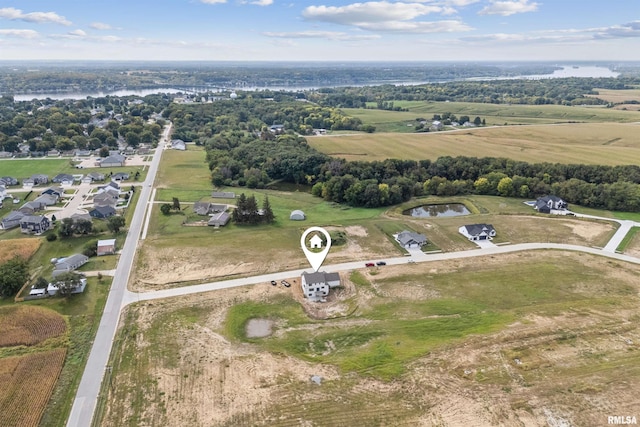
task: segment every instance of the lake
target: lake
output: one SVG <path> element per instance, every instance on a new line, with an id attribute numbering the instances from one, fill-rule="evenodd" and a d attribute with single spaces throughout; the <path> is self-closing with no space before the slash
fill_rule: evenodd
<path id="1" fill-rule="evenodd" d="M 471 213 L 466 207 L 465 205 L 458 203 L 452 203 L 450 204 L 433 204 L 420 206 L 403 212 L 403 214 L 421 218 L 432 217 L 450 217 L 468 215 Z"/>

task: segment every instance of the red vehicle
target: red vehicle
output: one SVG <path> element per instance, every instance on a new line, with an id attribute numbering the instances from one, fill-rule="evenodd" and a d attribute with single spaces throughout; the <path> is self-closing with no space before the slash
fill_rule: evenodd
<path id="1" fill-rule="evenodd" d="M 372 262 L 369 262 L 364 265 L 367 267 L 373 267 L 376 265 Z"/>

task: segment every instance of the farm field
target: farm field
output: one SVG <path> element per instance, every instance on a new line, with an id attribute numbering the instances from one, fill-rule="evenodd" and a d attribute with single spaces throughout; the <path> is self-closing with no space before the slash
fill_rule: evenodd
<path id="1" fill-rule="evenodd" d="M 3 240 L 2 244 L 0 247 L 0 264 L 1 264 L 16 256 L 18 256 L 24 259 L 28 259 L 39 249 L 42 240 L 38 238 L 16 238 L 18 239 Z"/>
<path id="2" fill-rule="evenodd" d="M 409 112 L 397 112 L 373 109 L 343 109 L 347 114 L 362 119 L 365 124 L 374 124 L 379 132 L 394 131 L 387 126 L 392 126 L 399 130 L 411 132 L 411 128 L 407 127 L 407 123 L 417 124 L 415 118 L 431 119 L 435 113 L 441 115 L 446 112 L 451 112 L 457 116 L 466 115 L 472 119 L 477 116 L 486 120 L 486 125 L 547 124 L 582 122 L 598 123 L 603 122 L 613 122 L 628 123 L 640 121 L 640 111 L 624 111 L 597 106 L 524 105 L 512 104 L 498 104 L 459 102 L 394 101 L 394 106 L 406 108 Z"/>
<path id="3" fill-rule="evenodd" d="M 640 102 L 640 89 L 630 89 L 618 90 L 597 88 L 593 90 L 598 91 L 598 95 L 587 95 L 588 97 L 592 97 L 601 99 L 608 102 L 619 104 L 623 104 L 629 101 L 636 101 Z"/>
<path id="4" fill-rule="evenodd" d="M 640 130 L 640 124 L 602 123 L 598 124 L 576 124 L 498 127 L 412 134 L 384 133 L 332 136 L 307 137 L 309 144 L 318 150 L 332 156 L 353 160 L 373 161 L 390 158 L 411 159 L 435 159 L 442 156 L 506 157 L 515 160 L 531 162 L 549 162 L 615 165 L 640 163 L 640 143 L 636 136 Z"/>
<path id="5" fill-rule="evenodd" d="M 112 360 L 113 371 L 101 426 L 167 425 L 218 426 L 365 425 L 606 425 L 606 414 L 631 413 L 637 408 L 637 395 L 640 390 L 640 332 L 637 313 L 640 267 L 590 255 L 548 251 L 531 252 L 407 266 L 391 266 L 343 274 L 344 288 L 325 306 L 322 317 L 308 307 L 297 288 L 273 287 L 267 284 L 129 306 Z M 251 317 L 272 321 L 272 334 L 264 338 L 247 338 L 246 325 Z M 320 376 L 320 385 L 311 381 L 311 376 Z"/>

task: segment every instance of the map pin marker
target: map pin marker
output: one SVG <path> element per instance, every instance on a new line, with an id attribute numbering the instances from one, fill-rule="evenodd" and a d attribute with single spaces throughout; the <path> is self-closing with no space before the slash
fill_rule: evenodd
<path id="1" fill-rule="evenodd" d="M 304 253 L 315 272 L 319 270 L 327 255 L 331 246 L 331 238 L 328 232 L 324 229 L 320 227 L 309 227 L 303 234 L 301 238 L 301 246 Z M 326 245 L 322 251 L 318 252 L 314 252 L 309 249 L 314 248 L 321 249 L 323 244 L 322 240 L 318 234 L 316 234 L 310 238 L 309 245 L 308 247 L 307 244 L 306 239 L 309 234 L 316 232 L 324 235 L 326 239 Z"/>

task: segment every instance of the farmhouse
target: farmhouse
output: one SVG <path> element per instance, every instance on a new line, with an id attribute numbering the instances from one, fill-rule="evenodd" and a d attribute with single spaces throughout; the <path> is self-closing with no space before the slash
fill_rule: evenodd
<path id="1" fill-rule="evenodd" d="M 290 220 L 291 220 L 299 221 L 307 219 L 303 211 L 299 210 L 295 210 L 290 213 Z"/>
<path id="2" fill-rule="evenodd" d="M 491 224 L 472 224 L 470 225 L 465 225 L 459 228 L 459 232 L 470 240 L 472 241 L 483 240 L 492 240 L 492 238 L 496 236 L 496 232 L 494 228 Z"/>
<path id="3" fill-rule="evenodd" d="M 113 154 L 100 161 L 99 164 L 100 167 L 119 167 L 124 166 L 126 157 L 119 154 Z"/>
<path id="4" fill-rule="evenodd" d="M 72 294 L 84 292 L 87 283 L 87 279 L 83 277 L 80 280 L 78 285 L 73 287 L 70 291 Z M 47 289 L 47 293 L 52 296 L 56 295 L 59 290 L 60 282 L 54 283 L 49 283 Z"/>
<path id="5" fill-rule="evenodd" d="M 101 256 L 105 255 L 114 254 L 116 250 L 116 239 L 108 239 L 106 240 L 98 240 L 97 247 L 97 256 Z"/>
<path id="6" fill-rule="evenodd" d="M 301 283 L 303 295 L 311 301 L 323 301 L 324 298 L 329 295 L 329 290 L 340 285 L 340 278 L 339 273 L 335 273 L 317 272 L 311 273 L 303 272 L 301 279 Z"/>
<path id="7" fill-rule="evenodd" d="M 75 270 L 85 264 L 89 259 L 88 257 L 82 254 L 75 254 L 65 258 L 61 258 L 56 261 L 53 273 L 52 274 L 54 278 L 61 274 Z"/>
<path id="8" fill-rule="evenodd" d="M 209 220 L 207 224 L 207 225 L 212 226 L 218 227 L 226 225 L 229 221 L 230 217 L 228 213 L 226 212 L 220 212 L 212 215 Z"/>
<path id="9" fill-rule="evenodd" d="M 204 215 L 208 215 L 212 213 L 217 213 L 226 211 L 228 205 L 224 204 L 216 204 L 208 202 L 195 202 L 193 209 L 196 214 L 204 216 Z"/>
<path id="10" fill-rule="evenodd" d="M 21 232 L 27 234 L 35 234 L 39 235 L 48 230 L 50 226 L 50 220 L 43 215 L 39 216 L 32 216 L 28 215 L 20 219 Z"/>
<path id="11" fill-rule="evenodd" d="M 406 230 L 404 230 L 396 235 L 396 240 L 400 245 L 406 249 L 410 249 L 419 248 L 427 243 L 427 239 L 424 235 Z"/>
<path id="12" fill-rule="evenodd" d="M 568 205 L 564 200 L 556 196 L 552 195 L 548 195 L 537 199 L 534 205 L 534 209 L 541 213 L 551 213 L 552 210 L 563 210 L 567 209 Z"/>

